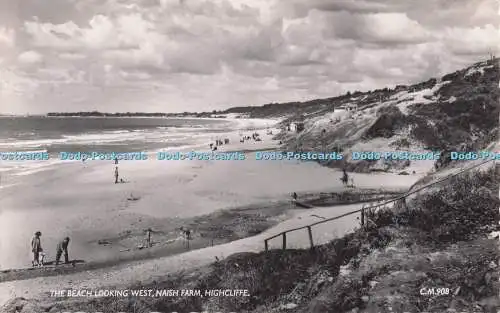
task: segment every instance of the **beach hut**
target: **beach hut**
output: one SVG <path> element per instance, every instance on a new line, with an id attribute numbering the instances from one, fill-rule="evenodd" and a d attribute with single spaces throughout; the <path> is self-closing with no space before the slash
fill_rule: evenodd
<path id="1" fill-rule="evenodd" d="M 301 115 L 297 117 L 296 121 L 292 123 L 293 126 L 293 130 L 297 133 L 298 133 L 302 132 L 305 128 L 305 116 L 303 115 Z"/>

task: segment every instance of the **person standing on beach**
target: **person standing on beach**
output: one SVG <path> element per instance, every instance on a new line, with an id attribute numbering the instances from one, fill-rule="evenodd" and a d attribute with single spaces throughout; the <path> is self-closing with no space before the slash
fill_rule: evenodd
<path id="1" fill-rule="evenodd" d="M 341 179 L 344 185 L 347 185 L 348 181 L 349 178 L 347 173 L 344 167 L 343 171 L 343 175 L 342 179 Z"/>
<path id="2" fill-rule="evenodd" d="M 152 247 L 151 237 L 152 233 L 153 232 L 151 228 L 149 228 L 146 230 L 147 236 L 147 245 L 148 249 L 150 247 Z"/>
<path id="3" fill-rule="evenodd" d="M 39 265 L 39 256 L 42 251 L 41 240 L 40 238 L 42 234 L 41 233 L 40 231 L 37 231 L 32 239 L 31 243 L 31 247 L 33 255 L 33 259 L 32 264 L 33 266 L 38 265 Z"/>
<path id="4" fill-rule="evenodd" d="M 116 157 L 114 161 L 116 166 L 118 163 L 118 157 Z"/>
<path id="5" fill-rule="evenodd" d="M 292 199 L 291 201 L 292 205 L 298 206 L 297 205 L 297 199 L 298 197 L 296 192 L 293 192 L 292 195 Z"/>
<path id="6" fill-rule="evenodd" d="M 115 176 L 115 183 L 116 185 L 119 181 L 119 178 L 118 180 L 119 176 L 118 168 L 116 165 L 114 174 Z"/>
<path id="7" fill-rule="evenodd" d="M 64 251 L 65 263 L 65 264 L 69 263 L 68 248 L 69 243 L 70 239 L 69 237 L 65 237 L 62 241 L 58 243 L 57 247 L 56 256 L 56 260 L 55 265 L 58 265 L 60 261 L 60 259 Z"/>

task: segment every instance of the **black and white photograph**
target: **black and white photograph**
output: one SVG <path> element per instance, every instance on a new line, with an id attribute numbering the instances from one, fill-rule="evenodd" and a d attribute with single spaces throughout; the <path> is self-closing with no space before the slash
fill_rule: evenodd
<path id="1" fill-rule="evenodd" d="M 0 313 L 416 313 L 500 313 L 500 109 L 500 2 L 491 0 L 0 0 Z"/>

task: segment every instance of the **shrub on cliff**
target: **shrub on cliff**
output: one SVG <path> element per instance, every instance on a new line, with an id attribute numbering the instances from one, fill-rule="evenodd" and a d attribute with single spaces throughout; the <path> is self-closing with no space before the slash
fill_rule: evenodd
<path id="1" fill-rule="evenodd" d="M 396 130 L 405 125 L 406 120 L 406 116 L 401 112 L 397 106 L 393 105 L 392 106 L 384 107 L 380 109 L 377 113 L 378 117 L 374 124 L 366 131 L 365 136 L 367 138 L 373 138 L 380 137 L 389 138 L 393 136 Z"/>
<path id="2" fill-rule="evenodd" d="M 401 219 L 406 221 L 408 225 L 425 231 L 432 241 L 446 243 L 471 239 L 474 235 L 480 232 L 485 226 L 495 224 L 498 220 L 498 208 L 500 204 L 498 197 L 498 179 L 493 169 L 486 172 L 477 172 L 453 178 L 437 192 L 422 197 L 416 201 L 416 207 L 406 212 L 401 213 Z"/>

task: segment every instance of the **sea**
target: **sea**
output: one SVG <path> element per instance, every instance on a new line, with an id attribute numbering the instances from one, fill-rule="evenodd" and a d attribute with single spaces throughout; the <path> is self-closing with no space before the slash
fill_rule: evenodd
<path id="1" fill-rule="evenodd" d="M 168 150 L 176 150 L 195 149 L 199 147 L 208 147 L 208 144 L 226 133 L 244 130 L 243 122 L 235 119 L 216 118 L 212 119 L 190 118 L 144 118 L 128 117 L 124 118 L 114 117 L 48 117 L 42 116 L 14 117 L 0 116 L 0 153 L 19 152 L 41 152 L 46 153 L 50 156 L 49 160 L 39 162 L 35 161 L 22 161 L 0 160 L 0 173 L 8 171 L 20 175 L 28 174 L 41 170 L 45 167 L 61 161 L 59 157 L 61 152 L 97 152 L 101 153 L 122 152 L 152 152 Z"/>

